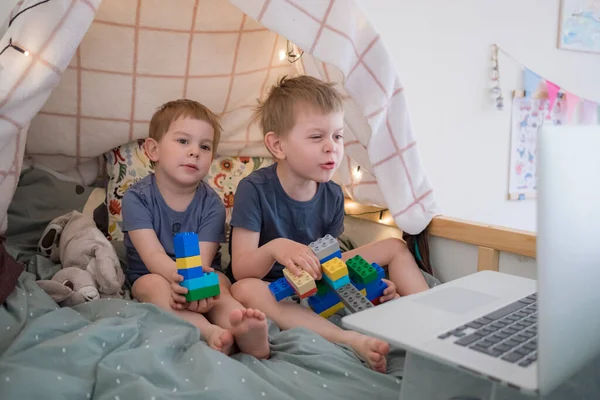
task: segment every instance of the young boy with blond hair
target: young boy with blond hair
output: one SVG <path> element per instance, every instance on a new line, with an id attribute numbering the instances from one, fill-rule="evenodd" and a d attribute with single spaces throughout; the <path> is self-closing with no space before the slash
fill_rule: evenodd
<path id="1" fill-rule="evenodd" d="M 318 259 L 307 244 L 327 234 L 337 237 L 344 231 L 344 197 L 341 187 L 330 180 L 342 160 L 344 152 L 343 136 L 344 118 L 342 97 L 333 85 L 308 76 L 300 76 L 293 78 L 283 78 L 271 90 L 266 100 L 259 107 L 257 113 L 263 129 L 265 145 L 277 161 L 274 165 L 253 172 L 239 183 L 235 196 L 235 204 L 231 220 L 232 232 L 231 242 L 232 274 L 237 281 L 231 288 L 232 295 L 246 306 L 260 309 L 283 329 L 305 327 L 331 341 L 348 345 L 374 369 L 381 372 L 386 372 L 386 355 L 389 351 L 389 344 L 353 331 L 344 330 L 299 304 L 288 301 L 277 302 L 268 289 L 268 282 L 281 278 L 284 266 L 297 275 L 304 269 L 315 279 L 321 279 L 321 267 Z M 426 290 L 428 286 L 406 245 L 399 239 L 387 239 L 343 253 L 343 261 L 359 254 L 369 262 L 387 266 L 391 280 L 380 301 L 385 302 L 396 297 Z"/>
<path id="2" fill-rule="evenodd" d="M 226 354 L 232 354 L 236 343 L 241 352 L 253 355 L 258 358 L 268 358 L 270 354 L 265 314 L 257 310 L 245 308 L 231 296 L 229 289 L 232 284 L 220 269 L 219 245 L 224 239 L 225 209 L 218 196 L 203 180 L 207 174 L 215 153 L 222 130 L 216 115 L 200 103 L 191 100 L 183 99 L 166 103 L 155 112 L 150 122 L 149 137 L 145 142 L 145 149 L 154 166 L 154 173 L 144 178 L 126 191 L 122 202 L 123 226 L 128 259 L 127 276 L 132 285 L 132 294 L 137 300 L 152 303 L 175 314 L 198 327 L 209 346 Z M 174 235 L 179 232 L 197 232 L 204 272 L 216 271 L 219 278 L 220 296 L 187 303 L 184 296 L 188 290 L 179 284 L 184 278 L 177 273 L 174 250 Z"/>

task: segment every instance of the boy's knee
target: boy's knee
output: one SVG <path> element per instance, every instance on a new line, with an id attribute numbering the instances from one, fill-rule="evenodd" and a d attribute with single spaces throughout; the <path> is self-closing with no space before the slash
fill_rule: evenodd
<path id="1" fill-rule="evenodd" d="M 138 278 L 135 282 L 132 288 L 133 296 L 139 301 L 144 302 L 148 302 L 159 305 L 169 304 L 170 288 L 169 282 L 163 277 L 161 275 L 150 273 Z"/>
<path id="2" fill-rule="evenodd" d="M 246 278 L 236 282 L 231 286 L 230 291 L 233 297 L 241 303 L 245 303 L 251 300 L 261 296 L 264 285 L 262 281 L 258 279 L 250 278 Z"/>

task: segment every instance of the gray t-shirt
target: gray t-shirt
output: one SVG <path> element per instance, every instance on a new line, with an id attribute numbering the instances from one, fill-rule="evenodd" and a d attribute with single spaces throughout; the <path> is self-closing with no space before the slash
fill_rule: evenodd
<path id="1" fill-rule="evenodd" d="M 202 181 L 199 186 L 192 201 L 184 212 L 175 211 L 167 205 L 158 188 L 154 174 L 150 174 L 131 187 L 125 192 L 122 203 L 124 242 L 127 250 L 128 266 L 128 278 L 132 281 L 149 272 L 131 241 L 128 232 L 139 229 L 153 229 L 168 256 L 175 260 L 173 237 L 176 232 L 196 232 L 200 242 L 215 242 L 219 243 L 224 241 L 225 208 L 217 194 L 209 185 Z M 212 264 L 213 268 L 220 270 L 220 253 L 216 254 Z"/>
<path id="2" fill-rule="evenodd" d="M 287 238 L 306 245 L 328 234 L 336 238 L 344 232 L 344 196 L 340 186 L 331 181 L 319 185 L 316 194 L 311 200 L 302 202 L 290 198 L 285 192 L 276 173 L 277 163 L 252 173 L 240 182 L 235 193 L 234 204 L 231 222 L 231 227 L 239 227 L 256 232 L 260 232 L 259 247 L 277 238 Z M 263 279 L 269 281 L 275 280 L 283 276 L 281 264 L 276 263 L 271 270 Z"/>

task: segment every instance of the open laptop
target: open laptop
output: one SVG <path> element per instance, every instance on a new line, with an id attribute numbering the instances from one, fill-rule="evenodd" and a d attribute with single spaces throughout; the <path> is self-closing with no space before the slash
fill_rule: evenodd
<path id="1" fill-rule="evenodd" d="M 600 126 L 543 126 L 538 134 L 537 281 L 492 271 L 482 271 L 435 287 L 429 291 L 405 297 L 343 318 L 343 326 L 386 340 L 392 344 L 437 361 L 464 368 L 483 376 L 528 393 L 547 394 L 600 354 L 600 243 L 597 237 L 600 231 Z"/>

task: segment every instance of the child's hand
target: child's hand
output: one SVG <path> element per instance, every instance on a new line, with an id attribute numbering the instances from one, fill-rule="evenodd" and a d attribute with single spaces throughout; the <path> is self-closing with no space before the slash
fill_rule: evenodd
<path id="1" fill-rule="evenodd" d="M 218 297 L 217 295 L 216 297 L 212 297 L 188 303 L 187 308 L 187 310 L 194 312 L 196 312 L 202 314 L 207 313 L 213 307 L 214 303 L 214 302 Z"/>
<path id="2" fill-rule="evenodd" d="M 316 280 L 321 279 L 321 266 L 319 260 L 311 249 L 307 246 L 297 242 L 283 238 L 279 238 L 277 242 L 272 253 L 273 258 L 278 262 L 289 269 L 294 275 L 299 276 L 302 270 L 307 271 L 312 278 Z"/>
<path id="3" fill-rule="evenodd" d="M 183 276 L 181 276 L 176 271 L 172 277 L 171 289 L 172 287 L 171 306 L 172 308 L 178 310 L 182 310 L 186 309 L 193 312 L 204 313 L 208 312 L 214 306 L 214 301 L 220 297 L 218 296 L 188 303 L 184 296 L 188 293 L 188 289 L 180 285 L 180 282 L 184 280 Z M 206 268 L 203 267 L 204 272 L 211 272 L 214 270 L 208 267 Z"/>
<path id="4" fill-rule="evenodd" d="M 391 281 L 386 279 L 381 279 L 389 286 L 384 290 L 383 294 L 380 298 L 380 303 L 383 303 L 393 299 L 399 298 L 401 296 L 397 293 L 397 289 L 395 284 Z"/>
<path id="5" fill-rule="evenodd" d="M 176 272 L 174 272 L 171 279 L 171 290 L 172 288 L 170 304 L 172 308 L 176 310 L 182 310 L 186 308 L 187 302 L 184 296 L 188 293 L 188 289 L 180 285 L 180 282 L 184 280 L 183 276 L 180 275 Z"/>

